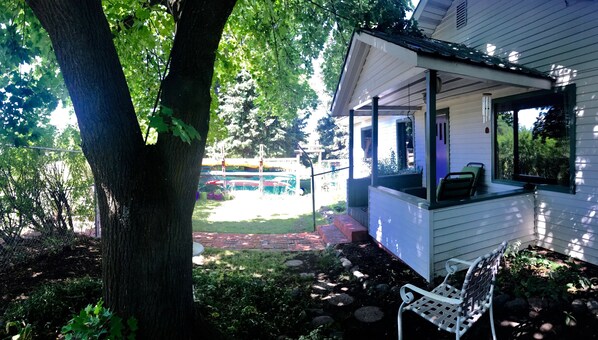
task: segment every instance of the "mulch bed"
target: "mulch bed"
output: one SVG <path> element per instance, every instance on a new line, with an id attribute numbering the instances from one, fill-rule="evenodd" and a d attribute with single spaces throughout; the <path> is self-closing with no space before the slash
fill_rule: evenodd
<path id="1" fill-rule="evenodd" d="M 313 318 L 325 316 L 333 319 L 334 323 L 330 328 L 330 336 L 346 339 L 396 339 L 396 314 L 400 303 L 399 288 L 407 282 L 424 288 L 427 284 L 400 261 L 394 258 L 371 242 L 336 245 L 339 259 L 346 259 L 345 268 L 323 273 L 318 268 L 318 257 L 309 252 L 297 252 L 295 257 L 303 261 L 305 266 L 297 270 L 314 273 L 314 294 L 322 296 L 346 294 L 354 299 L 349 305 L 336 305 L 324 299 L 320 307 L 307 311 Z M 495 302 L 495 317 L 499 339 L 598 339 L 598 306 L 595 284 L 589 289 L 572 293 L 557 303 L 550 303 L 552 297 L 540 296 L 529 296 L 515 303 L 516 295 L 504 288 L 499 301 Z M 101 258 L 99 240 L 81 237 L 73 245 L 56 252 L 39 256 L 33 260 L 19 264 L 0 272 L 0 316 L 10 300 L 22 298 L 42 284 L 83 276 L 101 277 Z M 434 327 L 408 311 L 404 316 L 405 339 L 453 339 L 453 335 L 439 331 Z M 464 339 L 489 339 L 491 334 L 487 314 L 465 335 Z M 598 276 L 598 267 L 579 261 L 575 261 L 588 281 L 596 283 Z M 356 310 L 365 311 L 383 312 L 382 318 L 371 322 L 358 321 L 355 317 Z M 567 261 L 567 257 L 540 249 L 536 249 L 555 261 Z M 597 304 L 597 309 L 590 308 L 593 303 Z"/>

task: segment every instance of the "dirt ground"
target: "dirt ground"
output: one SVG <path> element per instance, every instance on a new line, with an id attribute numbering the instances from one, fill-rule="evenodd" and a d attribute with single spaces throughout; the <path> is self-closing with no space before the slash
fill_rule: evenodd
<path id="1" fill-rule="evenodd" d="M 334 323 L 330 330 L 330 336 L 345 339 L 396 339 L 396 313 L 400 303 L 399 287 L 408 282 L 424 288 L 426 284 L 403 264 L 370 242 L 358 244 L 346 244 L 335 247 L 340 259 L 345 258 L 351 262 L 344 269 L 330 272 L 321 271 L 318 267 L 317 257 L 308 252 L 298 252 L 295 257 L 306 264 L 298 270 L 314 273 L 314 294 L 344 293 L 352 297 L 353 301 L 348 304 L 333 304 L 323 298 L 321 307 L 307 311 L 311 317 L 326 316 L 333 318 Z M 566 297 L 568 302 L 557 305 L 534 304 L 531 298 L 523 306 L 509 305 L 496 302 L 495 317 L 499 339 L 598 339 L 598 310 L 589 309 L 589 304 L 596 302 L 596 291 L 590 290 Z M 99 242 L 95 239 L 81 238 L 74 246 L 66 248 L 59 252 L 42 256 L 33 261 L 16 266 L 0 274 L 0 315 L 9 301 L 23 297 L 44 283 L 87 275 L 98 278 L 101 274 Z M 450 339 L 455 337 L 440 331 L 411 313 L 406 313 L 404 319 L 405 339 Z M 464 339 L 490 339 L 490 333 L 487 314 L 465 335 Z M 355 317 L 355 312 L 362 307 L 371 307 L 384 314 L 378 322 L 360 322 Z M 583 264 L 584 273 L 589 277 L 598 277 L 598 269 L 594 266 Z M 588 305 L 588 308 L 575 309 L 574 299 Z M 533 297 L 542 300 L 547 297 Z M 506 300 L 513 298 L 507 294 Z M 549 253 L 548 256 L 559 257 Z M 352 276 L 357 279 L 346 279 Z"/>

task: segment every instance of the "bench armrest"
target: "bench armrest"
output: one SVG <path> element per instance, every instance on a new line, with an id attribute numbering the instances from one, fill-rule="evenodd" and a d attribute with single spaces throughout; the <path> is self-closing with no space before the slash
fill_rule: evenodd
<path id="1" fill-rule="evenodd" d="M 404 303 L 408 304 L 414 301 L 414 296 L 411 291 L 415 292 L 430 299 L 431 299 L 445 303 L 456 305 L 461 303 L 461 299 L 448 298 L 425 290 L 415 286 L 411 284 L 406 284 L 401 287 L 400 291 L 400 295 Z"/>

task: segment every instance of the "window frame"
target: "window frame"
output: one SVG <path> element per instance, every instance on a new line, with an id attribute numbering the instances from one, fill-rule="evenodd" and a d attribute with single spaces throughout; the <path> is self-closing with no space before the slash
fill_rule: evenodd
<path id="1" fill-rule="evenodd" d="M 564 87 L 557 88 L 550 90 L 541 90 L 494 99 L 492 104 L 493 108 L 492 117 L 493 124 L 492 145 L 492 183 L 513 185 L 525 187 L 531 184 L 535 186 L 538 190 L 543 190 L 575 194 L 575 163 L 576 147 L 575 143 L 576 135 L 576 88 L 575 84 L 571 84 Z M 498 164 L 498 147 L 497 143 L 498 125 L 497 121 L 499 112 L 508 110 L 499 108 L 512 104 L 513 111 L 525 110 L 524 106 L 535 105 L 539 107 L 543 105 L 550 105 L 551 102 L 560 102 L 561 98 L 554 98 L 555 94 L 562 97 L 563 107 L 564 111 L 568 113 L 569 117 L 569 186 L 556 184 L 540 183 L 522 179 L 503 179 L 497 178 L 498 174 L 497 168 Z M 518 152 L 518 145 L 513 145 L 513 153 Z M 514 140 L 517 140 L 517 133 L 518 129 L 514 129 Z"/>

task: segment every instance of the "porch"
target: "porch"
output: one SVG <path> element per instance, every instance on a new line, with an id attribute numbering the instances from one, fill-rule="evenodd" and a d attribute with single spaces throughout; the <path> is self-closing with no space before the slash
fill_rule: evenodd
<path id="1" fill-rule="evenodd" d="M 535 239 L 535 203 L 533 186 L 512 185 L 493 181 L 493 160 L 492 147 L 494 143 L 490 95 L 506 95 L 541 89 L 551 89 L 552 79 L 534 70 L 458 45 L 430 39 L 361 32 L 353 37 L 332 107 L 334 116 L 348 116 L 350 129 L 349 133 L 350 165 L 347 194 L 348 212 L 357 221 L 368 226 L 368 233 L 376 242 L 401 259 L 427 280 L 442 274 L 444 262 L 452 256 L 472 260 L 494 248 L 504 240 L 532 244 Z M 447 174 L 460 171 L 469 161 L 485 164 L 485 173 L 481 176 L 476 194 L 450 199 L 439 197 L 438 187 Z M 379 160 L 389 156 L 388 149 L 399 159 L 397 175 L 380 176 Z M 357 176 L 360 161 L 365 159 L 371 168 L 369 176 Z M 406 161 L 406 143 L 413 146 L 413 165 Z M 398 124 L 408 124 L 410 142 L 405 139 L 405 127 Z"/>

